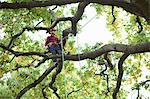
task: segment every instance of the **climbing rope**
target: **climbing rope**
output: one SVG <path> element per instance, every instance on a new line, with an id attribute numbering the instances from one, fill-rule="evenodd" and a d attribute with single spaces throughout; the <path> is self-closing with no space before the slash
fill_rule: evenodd
<path id="1" fill-rule="evenodd" d="M 81 67 L 80 58 L 79 49 L 80 51 L 79 44 L 79 38 L 77 34 L 77 51 L 79 63 L 80 68 Z M 81 28 L 82 29 L 83 28 L 89 23 L 97 16 L 95 14 L 91 19 L 86 22 Z"/>
<path id="2" fill-rule="evenodd" d="M 61 48 L 62 61 L 62 68 L 64 65 L 64 53 L 63 40 L 66 38 L 63 38 L 61 28 L 59 24 L 57 26 L 57 30 L 59 34 L 60 32 L 60 38 L 61 42 L 60 40 Z M 53 10 L 50 10 L 50 12 L 52 16 L 51 23 L 56 20 L 57 17 L 56 16 Z M 65 85 L 67 85 L 67 80 L 65 76 L 64 75 L 65 80 L 64 81 Z M 65 99 L 69 99 L 67 97 L 67 91 L 65 91 Z M 67 90 L 66 88 L 65 90 Z"/>
<path id="3" fill-rule="evenodd" d="M 78 58 L 79 62 L 78 60 L 79 66 L 81 66 L 80 59 L 79 46 L 79 39 L 78 35 L 76 35 L 77 37 L 77 52 Z"/>
<path id="4" fill-rule="evenodd" d="M 61 50 L 62 54 L 61 52 L 62 55 L 62 64 L 64 67 L 64 51 L 63 42 L 63 38 L 61 29 L 59 25 L 57 27 L 58 31 L 60 34 L 61 42 L 60 40 L 61 48 L 62 52 Z"/>
<path id="5" fill-rule="evenodd" d="M 63 41 L 64 37 L 63 39 L 61 28 L 59 24 L 58 24 L 57 28 L 59 33 L 60 33 L 61 42 L 60 40 L 61 47 L 61 51 L 62 50 L 61 52 L 62 58 L 62 66 L 64 66 L 64 52 Z M 67 94 L 67 89 L 64 90 L 66 90 L 65 93 L 65 99 L 68 99 Z M 65 77 L 64 82 L 66 86 L 67 84 L 67 80 L 65 76 L 64 79 Z"/>
<path id="6" fill-rule="evenodd" d="M 81 28 L 82 29 L 83 28 L 89 23 L 97 16 L 95 14 L 91 19 L 86 22 Z"/>

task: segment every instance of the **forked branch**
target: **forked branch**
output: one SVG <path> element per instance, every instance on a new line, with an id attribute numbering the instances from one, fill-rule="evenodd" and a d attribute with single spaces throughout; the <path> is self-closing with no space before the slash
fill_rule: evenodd
<path id="1" fill-rule="evenodd" d="M 16 99 L 20 99 L 22 95 L 23 95 L 29 90 L 34 87 L 36 87 L 36 85 L 40 83 L 52 70 L 57 66 L 54 65 L 45 70 L 45 72 L 36 80 L 32 83 L 28 85 L 24 88 L 17 94 Z"/>

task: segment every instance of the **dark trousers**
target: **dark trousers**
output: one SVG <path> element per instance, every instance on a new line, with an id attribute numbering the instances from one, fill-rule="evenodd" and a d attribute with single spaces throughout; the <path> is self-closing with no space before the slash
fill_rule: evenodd
<path id="1" fill-rule="evenodd" d="M 61 54 L 61 49 L 59 45 L 57 44 L 49 46 L 48 45 L 48 49 L 53 55 L 60 54 Z M 58 59 L 53 59 L 53 62 L 56 62 L 57 60 Z"/>

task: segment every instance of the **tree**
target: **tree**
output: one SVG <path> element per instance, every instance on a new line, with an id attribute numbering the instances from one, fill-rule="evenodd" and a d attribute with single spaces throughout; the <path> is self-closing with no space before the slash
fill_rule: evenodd
<path id="1" fill-rule="evenodd" d="M 123 81 L 124 70 L 129 70 L 122 67 L 125 61 L 129 56 L 129 59 L 134 59 L 131 55 L 136 54 L 138 58 L 143 56 L 138 54 L 143 52 L 146 58 L 149 54 L 145 54 L 146 52 L 150 52 L 149 31 L 149 27 L 150 17 L 149 10 L 150 1 L 148 0 L 108 0 L 76 0 L 46 1 L 42 1 L 22 0 L 18 2 L 17 0 L 7 0 L 7 2 L 0 2 L 1 16 L 1 22 L 2 28 L 5 32 L 5 36 L 1 41 L 0 45 L 1 59 L 1 66 L 0 70 L 1 72 L 0 76 L 4 78 L 4 74 L 11 73 L 11 79 L 7 80 L 7 84 L 4 80 L 2 80 L 2 84 L 7 86 L 5 90 L 9 88 L 13 95 L 7 97 L 10 98 L 15 97 L 19 99 L 25 94 L 25 97 L 28 98 L 32 96 L 37 98 L 46 97 L 54 98 L 51 94 L 48 87 L 52 89 L 57 98 L 66 97 L 75 92 L 82 90 L 82 85 L 88 86 L 89 84 L 84 77 L 89 78 L 92 74 L 89 67 L 85 69 L 86 72 L 81 76 L 77 76 L 82 70 L 78 71 L 73 67 L 73 63 L 69 61 L 78 61 L 88 59 L 90 59 L 88 65 L 93 64 L 97 61 L 101 61 L 98 64 L 106 66 L 104 70 L 99 74 L 93 74 L 96 75 L 106 76 L 107 83 L 101 83 L 107 86 L 108 92 L 104 91 L 104 87 L 101 91 L 98 87 L 95 87 L 90 89 L 83 87 L 87 90 L 89 90 L 93 93 L 94 89 L 98 89 L 95 91 L 104 97 L 102 98 L 111 96 L 116 99 L 120 88 Z M 73 34 L 75 37 L 78 32 L 78 23 L 83 17 L 84 9 L 91 4 L 98 10 L 96 11 L 101 11 L 105 10 L 107 14 L 108 22 L 108 28 L 114 32 L 114 36 L 116 40 L 120 38 L 116 35 L 121 35 L 122 30 L 115 31 L 115 28 L 120 25 L 119 21 L 115 23 L 116 19 L 115 15 L 118 16 L 119 11 L 114 12 L 114 6 L 119 7 L 135 15 L 128 15 L 130 18 L 130 23 L 125 23 L 128 25 L 124 28 L 128 34 L 128 40 L 127 44 L 108 44 L 103 46 L 97 45 L 98 49 L 88 47 L 82 54 L 76 54 L 74 49 L 69 46 L 73 47 L 74 41 L 67 38 L 70 38 L 69 34 Z M 57 58 L 62 59 L 62 55 L 48 55 L 45 49 L 41 48 L 42 43 L 38 41 L 34 41 L 27 35 L 29 31 L 33 32 L 43 30 L 47 31 L 52 28 L 58 25 L 59 23 L 62 27 L 62 37 L 65 38 L 61 44 L 67 48 L 65 49 L 70 49 L 71 54 L 64 54 L 64 61 L 59 60 L 58 66 L 48 66 L 52 64 L 50 59 Z M 73 17 L 63 17 L 63 13 L 61 12 L 65 10 L 67 4 L 71 4 L 76 2 L 79 6 L 71 9 Z M 111 80 L 117 81 L 115 88 L 109 88 L 108 79 L 108 74 L 106 74 L 107 66 L 114 70 L 115 72 L 110 72 L 111 76 Z M 113 55 L 112 51 L 113 52 L 118 52 L 123 54 L 113 54 L 116 55 L 111 57 L 115 58 L 119 58 L 118 64 L 118 73 L 115 66 L 112 64 L 109 53 Z M 62 87 L 63 75 L 66 75 L 68 82 L 65 81 L 65 85 L 69 87 L 75 85 L 79 87 L 79 89 L 74 87 L 72 88 Z M 108 5 L 112 7 L 112 17 L 110 17 L 109 12 L 110 8 L 102 9 L 103 5 Z M 141 86 L 145 85 L 149 80 L 143 82 L 136 85 L 135 89 L 139 90 Z M 121 90 L 118 96 L 125 97 L 124 93 L 125 94 L 124 90 Z M 53 13 L 54 11 L 58 17 L 52 22 L 49 21 L 54 18 Z M 92 78 L 90 81 L 95 83 L 90 83 L 91 86 L 98 85 Z M 62 71 L 63 65 L 65 63 L 67 72 Z M 141 72 L 141 69 L 137 68 L 138 65 L 136 65 L 137 73 Z M 44 66 L 48 68 L 44 71 L 40 67 Z M 139 31 L 135 32 L 137 29 L 136 22 L 139 27 Z M 114 75 L 117 72 L 118 74 L 118 78 Z M 40 27 L 37 26 L 42 23 L 44 24 Z M 132 40 L 134 35 L 137 39 Z M 72 76 L 77 75 L 73 78 L 68 76 L 70 75 Z M 30 93 L 24 94 L 31 89 Z M 56 6 L 52 10 L 51 6 Z M 129 30 L 132 26 L 134 30 Z M 51 77 L 51 81 L 49 83 L 49 77 Z M 58 88 L 54 87 L 54 82 Z M 63 95 L 65 94 L 68 90 L 68 95 Z M 133 26 L 129 24 L 133 22 Z M 131 64 L 131 60 L 127 62 Z M 3 96 L 7 96 L 3 92 Z M 111 22 L 109 22 L 113 19 L 112 25 Z M 57 71 L 53 72 L 54 68 Z M 103 55 L 105 57 L 99 57 Z M 23 81 L 27 78 L 27 81 Z M 82 84 L 78 84 L 81 82 L 82 80 Z M 74 97 L 78 97 L 75 94 Z M 92 98 L 92 95 L 88 97 Z M 87 95 L 86 91 L 82 91 L 86 93 Z M 71 80 L 69 83 L 69 79 Z M 36 93 L 43 93 L 39 94 Z M 60 76 L 57 75 L 60 74 Z M 105 93 L 105 95 L 102 94 Z M 79 95 L 82 96 L 82 94 Z"/>

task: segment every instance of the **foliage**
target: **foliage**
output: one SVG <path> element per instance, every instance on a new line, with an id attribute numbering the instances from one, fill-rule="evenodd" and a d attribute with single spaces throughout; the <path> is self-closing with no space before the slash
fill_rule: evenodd
<path id="1" fill-rule="evenodd" d="M 97 64 L 98 61 L 102 61 L 106 62 L 103 57 L 104 56 L 99 57 L 94 60 L 90 60 L 82 61 L 78 63 L 70 61 L 65 61 L 63 70 L 58 76 L 54 85 L 58 88 L 58 92 L 62 98 L 66 98 L 69 93 L 73 91 L 78 91 L 74 92 L 67 97 L 70 99 L 74 98 L 85 99 L 111 99 L 113 90 L 117 80 L 118 71 L 117 62 L 121 55 L 120 53 L 112 52 L 110 58 L 115 68 L 112 70 L 108 68 L 106 72 L 109 76 L 109 88 L 110 92 L 108 92 L 107 87 L 107 82 L 105 76 L 97 75 L 95 74 L 99 74 L 105 69 L 105 65 L 101 66 Z M 22 56 L 16 57 L 11 61 L 13 57 L 11 53 L 0 48 L 0 98 L 7 99 L 14 99 L 19 91 L 29 84 L 35 81 L 47 68 L 53 64 L 52 60 L 47 61 L 39 67 L 35 68 L 32 66 L 26 67 L 35 60 L 33 64 L 37 64 L 41 57 L 32 55 L 33 56 Z M 107 26 L 108 29 L 113 32 L 113 40 L 110 41 L 110 43 L 115 43 L 117 42 L 125 44 L 131 44 L 145 42 L 150 40 L 150 35 L 148 34 L 150 31 L 150 26 L 146 23 L 144 19 L 140 18 L 144 28 L 141 33 L 137 33 L 138 29 L 135 20 L 135 16 L 128 13 L 119 8 L 115 8 L 115 15 L 116 19 L 114 24 L 111 24 L 113 19 L 110 7 L 105 7 L 101 5 L 94 4 L 90 6 L 94 7 L 98 13 L 98 16 L 102 15 L 106 15 L 108 21 Z M 11 36 L 21 32 L 23 28 L 28 27 L 33 27 L 42 20 L 45 21 L 40 25 L 49 27 L 52 16 L 48 8 L 49 7 L 40 7 L 42 8 L 22 9 L 9 10 L 4 9 L 0 11 L 0 24 L 2 24 L 2 30 L 4 34 L 4 38 L 0 39 L 1 43 L 7 44 Z M 126 99 L 129 92 L 129 88 L 130 89 L 142 80 L 148 79 L 150 78 L 149 74 L 143 74 L 145 68 L 148 72 L 150 69 L 150 53 L 145 53 L 143 54 L 132 55 L 124 62 L 124 71 L 125 73 L 122 82 L 122 86 L 119 92 L 119 99 Z M 32 35 L 37 36 L 37 31 L 33 31 L 29 32 L 25 32 L 18 38 L 12 44 L 16 46 L 11 46 L 13 50 L 18 51 L 24 51 L 22 52 L 33 51 L 42 52 L 47 51 L 46 48 L 43 48 L 44 44 L 44 38 L 41 40 L 33 40 Z M 48 85 L 52 76 L 50 73 L 42 82 L 35 87 L 28 91 L 23 97 L 25 99 L 31 99 L 29 98 L 38 99 L 42 99 L 43 97 L 41 91 L 43 87 Z M 72 37 L 69 38 L 65 46 L 65 51 L 73 54 L 78 52 L 77 48 L 75 48 L 75 39 Z M 92 46 L 85 46 L 85 48 L 80 49 L 79 52 L 87 52 L 92 51 L 101 47 L 103 43 L 99 41 L 96 45 Z M 60 36 L 59 32 L 63 32 L 61 30 L 69 27 L 69 22 L 60 22 L 57 32 L 57 35 Z M 62 6 L 55 10 L 56 16 L 65 16 L 63 13 L 67 6 Z M 51 89 L 47 87 L 46 90 L 47 94 L 50 99 L 55 99 L 56 97 L 53 93 Z M 74 7 L 69 10 L 72 15 L 76 12 Z M 23 66 L 19 70 L 13 70 L 18 66 Z M 20 0 L 20 2 L 28 2 L 32 0 Z M 148 84 L 144 86 L 146 90 L 150 88 Z M 7 0 L 10 2 L 18 2 L 17 0 Z M 121 15 L 122 12 L 125 16 L 123 19 Z M 128 86 L 128 90 L 126 87 Z"/>

